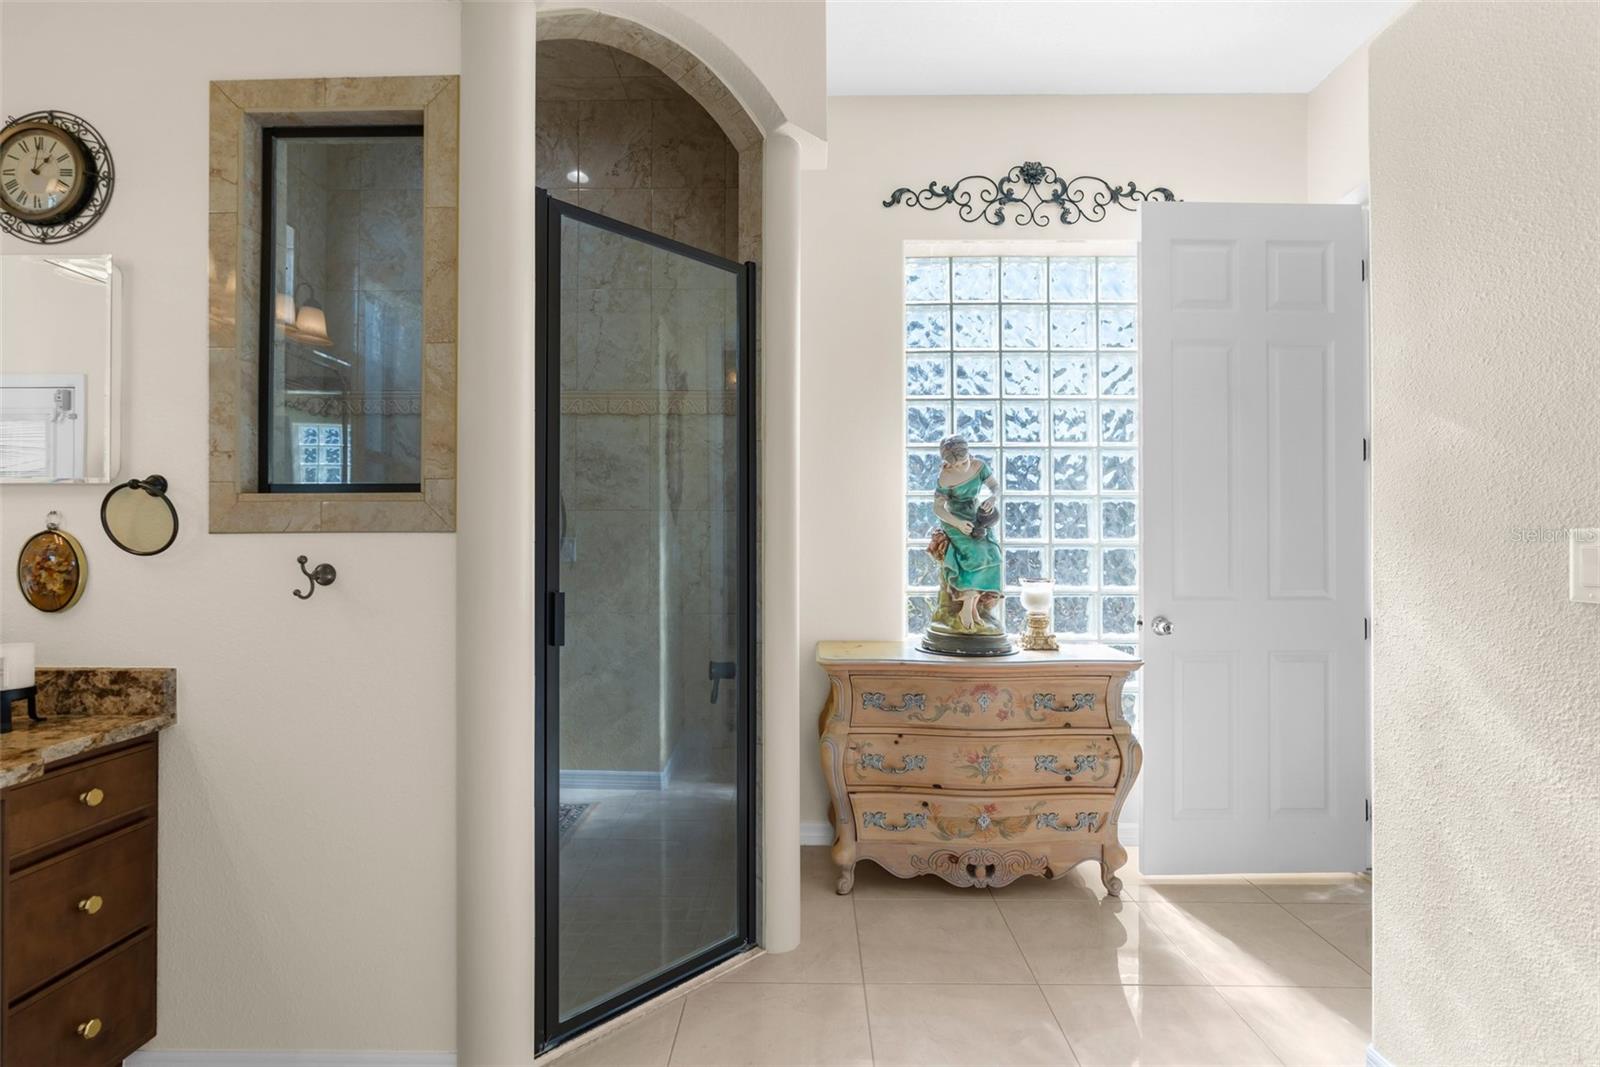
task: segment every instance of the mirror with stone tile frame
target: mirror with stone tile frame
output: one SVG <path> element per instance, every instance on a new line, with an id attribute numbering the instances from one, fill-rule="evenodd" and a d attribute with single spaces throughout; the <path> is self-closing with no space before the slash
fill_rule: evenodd
<path id="1" fill-rule="evenodd" d="M 459 79 L 453 76 L 213 82 L 211 86 L 210 349 L 210 528 L 212 532 L 449 532 L 455 527 L 457 161 Z"/>

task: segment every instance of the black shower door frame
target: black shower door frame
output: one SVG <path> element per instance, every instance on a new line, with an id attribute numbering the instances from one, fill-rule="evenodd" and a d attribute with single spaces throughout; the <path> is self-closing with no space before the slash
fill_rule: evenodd
<path id="1" fill-rule="evenodd" d="M 754 946 L 756 913 L 754 866 L 756 851 L 755 792 L 757 518 L 755 374 L 756 264 L 738 263 L 562 201 L 540 188 L 536 193 L 535 483 L 537 675 L 535 689 L 535 1051 L 543 1052 Z M 560 361 L 561 222 L 566 217 L 724 271 L 737 278 L 738 343 L 736 396 L 738 477 L 736 586 L 738 598 L 736 781 L 738 841 L 737 878 L 738 930 L 733 936 L 568 1019 L 561 1019 L 559 1005 L 559 943 L 560 653 L 565 640 L 565 605 L 560 583 Z"/>

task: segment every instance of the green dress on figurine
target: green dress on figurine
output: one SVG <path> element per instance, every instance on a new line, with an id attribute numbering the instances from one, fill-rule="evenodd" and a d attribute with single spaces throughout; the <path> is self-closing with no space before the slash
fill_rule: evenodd
<path id="1" fill-rule="evenodd" d="M 973 590 L 999 593 L 1002 587 L 1002 562 L 1001 549 L 993 525 L 976 535 L 968 535 L 956 527 L 941 521 L 941 526 L 951 542 L 942 562 L 948 586 L 953 590 Z M 978 515 L 978 497 L 985 484 L 992 476 L 991 468 L 984 462 L 970 479 L 956 486 L 936 488 L 935 492 L 946 500 L 949 513 L 962 521 L 976 523 Z"/>

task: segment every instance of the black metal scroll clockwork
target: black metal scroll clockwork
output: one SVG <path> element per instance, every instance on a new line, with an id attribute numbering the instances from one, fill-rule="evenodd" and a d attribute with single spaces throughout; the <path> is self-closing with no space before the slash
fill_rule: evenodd
<path id="1" fill-rule="evenodd" d="M 1022 162 L 998 179 L 974 174 L 947 186 L 931 181 L 925 189 L 898 188 L 883 203 L 884 208 L 901 205 L 933 211 L 953 205 L 964 222 L 984 221 L 1000 227 L 1008 218 L 1018 225 L 1047 226 L 1059 208 L 1057 218 L 1063 225 L 1104 221 L 1109 205 L 1135 211 L 1137 203 L 1149 200 L 1176 201 L 1177 197 L 1168 188 L 1139 189 L 1134 182 L 1115 186 L 1100 177 L 1081 176 L 1068 180 L 1060 178 L 1054 169 L 1037 162 Z"/>

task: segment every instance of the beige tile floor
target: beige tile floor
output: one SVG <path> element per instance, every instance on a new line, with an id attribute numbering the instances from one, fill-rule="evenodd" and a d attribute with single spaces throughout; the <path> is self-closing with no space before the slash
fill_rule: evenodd
<path id="1" fill-rule="evenodd" d="M 1003 1067 L 1007 1065 L 1357 1065 L 1363 1063 L 1370 1026 L 1370 881 L 1357 875 L 1265 876 L 1250 878 L 1142 878 L 1132 851 L 1122 900 L 1104 898 L 1095 868 L 1088 864 L 1053 882 L 1030 878 L 998 890 L 957 889 L 930 878 L 901 881 L 864 862 L 852 896 L 836 896 L 826 848 L 806 848 L 803 861 L 802 945 L 792 953 L 763 956 L 558 1059 L 560 1067 Z"/>

